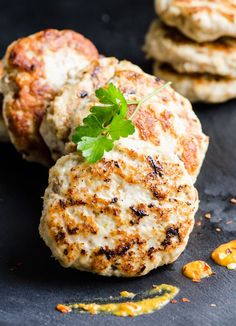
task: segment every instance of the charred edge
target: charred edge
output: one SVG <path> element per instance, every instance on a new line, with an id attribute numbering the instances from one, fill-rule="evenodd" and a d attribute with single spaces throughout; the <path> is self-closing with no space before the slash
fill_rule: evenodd
<path id="1" fill-rule="evenodd" d="M 151 189 L 153 193 L 154 197 L 160 201 L 164 200 L 166 196 L 165 195 L 160 193 L 156 190 L 152 188 Z"/>
<path id="2" fill-rule="evenodd" d="M 9 56 L 9 60 L 12 65 L 19 68 L 23 68 L 25 71 L 34 72 L 36 69 L 36 65 L 34 64 L 28 64 L 26 61 L 20 60 L 20 58 L 15 50 L 12 50 Z"/>
<path id="3" fill-rule="evenodd" d="M 60 207 L 63 209 L 65 209 L 67 206 L 65 201 L 64 203 L 64 201 L 60 199 L 59 202 Z"/>
<path id="4" fill-rule="evenodd" d="M 59 203 L 59 204 L 62 209 L 66 209 L 68 207 L 73 206 L 86 205 L 86 203 L 84 201 L 80 200 L 75 200 L 71 198 L 66 201 L 61 200 L 60 198 Z"/>
<path id="5" fill-rule="evenodd" d="M 77 233 L 78 229 L 77 227 L 73 228 L 67 228 L 69 234 L 71 235 L 75 235 Z"/>
<path id="6" fill-rule="evenodd" d="M 149 216 L 148 215 L 143 209 L 136 209 L 135 207 L 131 206 L 130 208 L 132 211 L 136 216 L 141 218 L 145 216 Z"/>
<path id="7" fill-rule="evenodd" d="M 56 242 L 58 242 L 65 239 L 65 233 L 63 231 L 59 231 L 55 236 L 55 237 Z"/>
<path id="8" fill-rule="evenodd" d="M 137 271 L 137 275 L 142 274 L 146 268 L 147 267 L 143 264 L 140 268 L 138 272 Z"/>
<path id="9" fill-rule="evenodd" d="M 120 168 L 120 166 L 118 162 L 119 161 L 114 161 L 114 165 L 118 168 Z"/>
<path id="10" fill-rule="evenodd" d="M 162 240 L 161 246 L 166 247 L 170 245 L 171 245 L 171 238 L 175 236 L 177 236 L 180 242 L 179 228 L 177 228 L 169 227 L 168 229 L 167 227 L 166 233 L 166 237 L 163 242 Z"/>
<path id="11" fill-rule="evenodd" d="M 106 246 L 105 248 L 101 247 L 97 253 L 97 255 L 105 255 L 108 260 L 116 256 L 121 256 L 125 255 L 128 250 L 130 249 L 131 245 L 132 244 L 127 244 L 123 246 L 118 246 L 117 248 L 113 250 L 109 249 Z"/>
<path id="12" fill-rule="evenodd" d="M 88 94 L 86 91 L 82 91 L 80 94 L 80 98 L 84 98 L 89 95 Z"/>
<path id="13" fill-rule="evenodd" d="M 110 178 L 106 178 L 105 177 L 104 182 L 110 182 L 112 180 Z"/>
<path id="14" fill-rule="evenodd" d="M 156 251 L 154 247 L 150 247 L 148 250 L 147 254 L 150 259 L 152 258 L 152 254 Z"/>
<path id="15" fill-rule="evenodd" d="M 163 176 L 162 167 L 156 164 L 151 156 L 149 156 L 147 157 L 149 164 L 150 162 L 150 165 L 154 171 L 154 173 L 159 175 L 161 177 Z"/>
<path id="16" fill-rule="evenodd" d="M 112 204 L 117 203 L 118 199 L 119 198 L 115 197 L 113 198 L 112 198 L 111 202 Z"/>
<path id="17" fill-rule="evenodd" d="M 130 219 L 130 224 L 133 225 L 138 224 L 141 218 L 145 216 L 149 216 L 148 215 L 143 209 L 136 209 L 135 207 L 131 206 L 130 208 L 131 210 L 135 215 L 137 217 L 135 221 L 131 220 Z"/>

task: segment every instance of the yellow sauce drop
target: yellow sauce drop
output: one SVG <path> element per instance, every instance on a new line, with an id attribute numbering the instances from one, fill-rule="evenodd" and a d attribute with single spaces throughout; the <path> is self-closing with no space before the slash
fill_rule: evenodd
<path id="1" fill-rule="evenodd" d="M 211 256 L 214 261 L 218 264 L 226 267 L 229 269 L 236 269 L 236 240 L 233 240 L 229 242 L 221 245 L 212 252 Z"/>
<path id="2" fill-rule="evenodd" d="M 121 297 L 125 297 L 132 298 L 136 295 L 134 293 L 126 291 L 121 291 L 120 294 Z"/>
<path id="3" fill-rule="evenodd" d="M 123 317 L 128 316 L 132 317 L 144 314 L 148 314 L 153 312 L 161 308 L 169 302 L 179 292 L 179 288 L 169 285 L 163 284 L 158 286 L 154 286 L 148 293 L 149 297 L 143 299 L 139 301 L 119 302 L 109 303 L 88 303 L 90 304 L 82 303 L 71 304 L 67 306 L 72 309 L 78 309 L 91 314 L 108 313 L 117 316 L 121 316 Z"/>
<path id="4" fill-rule="evenodd" d="M 213 274 L 211 267 L 206 263 L 204 261 L 198 260 L 189 263 L 183 266 L 182 273 L 183 271 L 183 275 L 191 279 L 196 282 L 200 282 L 201 279 L 207 277 L 208 277 Z"/>

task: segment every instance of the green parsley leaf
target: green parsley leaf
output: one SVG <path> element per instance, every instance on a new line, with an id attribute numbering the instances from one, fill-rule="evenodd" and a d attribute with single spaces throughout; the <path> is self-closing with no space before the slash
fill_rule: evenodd
<path id="1" fill-rule="evenodd" d="M 162 86 L 138 101 L 132 101 L 127 103 L 122 93 L 114 84 L 110 83 L 107 88 L 100 88 L 96 91 L 96 95 L 102 105 L 93 106 L 90 110 L 91 113 L 83 120 L 83 125 L 77 127 L 72 137 L 72 141 L 77 145 L 77 150 L 81 151 L 84 158 L 90 163 L 95 163 L 103 157 L 105 151 L 111 151 L 114 146 L 114 142 L 122 137 L 127 137 L 135 132 L 135 127 L 132 122 L 132 120 L 135 116 L 144 102 L 148 100 L 170 84 L 171 83 L 167 83 Z M 131 103 L 137 105 L 135 110 L 129 119 L 127 119 L 128 107 Z"/>
<path id="2" fill-rule="evenodd" d="M 98 118 L 94 115 L 90 115 L 83 120 L 84 125 L 76 128 L 75 132 L 72 137 L 72 141 L 77 144 L 80 140 L 81 142 L 82 137 L 87 136 L 94 137 L 98 136 L 101 132 L 103 128 L 102 124 L 101 123 Z"/>
<path id="3" fill-rule="evenodd" d="M 115 112 L 123 116 L 126 116 L 128 109 L 127 103 L 123 95 L 119 89 L 115 87 L 116 86 L 112 83 L 110 83 L 107 89 L 103 88 L 99 88 L 95 93 L 97 97 L 100 101 L 100 103 L 104 104 L 108 104 L 113 105 L 117 112 Z"/>
<path id="4" fill-rule="evenodd" d="M 81 141 L 77 144 L 77 149 L 82 151 L 84 159 L 85 158 L 90 163 L 94 163 L 101 159 L 103 156 L 105 151 L 111 151 L 114 145 L 114 142 L 110 139 L 104 136 L 100 136 L 96 137 L 82 137 Z"/>
<path id="5" fill-rule="evenodd" d="M 90 109 L 91 113 L 93 113 L 101 123 L 103 126 L 104 127 L 110 123 L 115 113 L 115 110 L 113 106 L 95 106 Z"/>
<path id="6" fill-rule="evenodd" d="M 131 120 L 127 120 L 122 117 L 123 116 L 117 115 L 112 119 L 112 121 L 108 127 L 108 131 L 110 135 L 113 140 L 117 140 L 122 137 L 127 137 L 135 132 L 135 128 Z"/>

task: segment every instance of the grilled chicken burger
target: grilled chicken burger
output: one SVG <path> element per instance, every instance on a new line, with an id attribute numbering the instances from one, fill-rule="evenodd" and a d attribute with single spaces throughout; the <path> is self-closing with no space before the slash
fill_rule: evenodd
<path id="1" fill-rule="evenodd" d="M 130 101 L 137 101 L 151 93 L 162 85 L 163 81 L 150 75 L 146 74 L 138 67 L 128 62 L 124 61 L 119 62 L 116 58 L 103 58 L 92 63 L 76 85 L 66 85 L 60 92 L 48 108 L 43 120 L 40 130 L 42 136 L 45 142 L 51 151 L 53 159 L 55 160 L 68 152 L 74 151 L 76 146 L 71 143 L 71 136 L 77 126 L 82 124 L 83 119 L 88 115 L 92 106 L 99 103 L 95 95 L 95 90 L 100 87 L 106 86 L 110 82 L 114 83 L 122 92 L 126 99 Z M 205 155 L 208 144 L 208 138 L 203 134 L 199 120 L 194 113 L 188 100 L 177 93 L 169 86 L 160 93 L 152 97 L 142 105 L 134 120 L 137 129 L 135 134 L 131 136 L 134 139 L 139 139 L 144 140 L 158 146 L 162 146 L 167 151 L 177 154 L 179 158 L 183 161 L 186 168 L 194 181 L 198 174 Z M 130 105 L 129 110 L 129 116 L 134 110 L 134 106 Z"/>
<path id="2" fill-rule="evenodd" d="M 48 164 L 50 160 L 50 156 L 47 148 L 42 138 L 39 133 L 39 127 L 45 110 L 47 106 L 68 79 L 72 82 L 74 77 L 92 60 L 98 58 L 98 53 L 95 47 L 90 41 L 74 31 L 49 29 L 18 40 L 14 42 L 9 46 L 3 59 L 3 74 L 0 87 L 4 97 L 3 104 L 3 116 L 12 142 L 18 151 L 28 160 Z"/>
<path id="3" fill-rule="evenodd" d="M 83 161 L 78 153 L 73 153 L 62 157 L 50 171 L 49 184 L 44 197 L 44 207 L 39 229 L 42 237 L 51 250 L 55 258 L 65 267 L 70 267 L 107 276 L 116 276 L 131 277 L 144 275 L 154 268 L 175 261 L 185 248 L 194 223 L 194 214 L 198 206 L 198 197 L 191 178 L 187 172 L 182 161 L 174 154 L 169 151 L 141 139 L 128 138 L 117 141 L 113 150 L 105 154 L 104 158 L 94 164 L 89 164 Z"/>

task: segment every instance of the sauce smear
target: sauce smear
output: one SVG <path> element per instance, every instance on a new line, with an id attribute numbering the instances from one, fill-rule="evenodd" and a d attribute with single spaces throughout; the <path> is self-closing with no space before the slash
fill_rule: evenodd
<path id="1" fill-rule="evenodd" d="M 177 287 L 169 285 L 163 284 L 161 285 L 155 286 L 150 290 L 143 293 L 135 294 L 133 297 L 133 299 L 127 302 L 120 302 L 116 299 L 117 302 L 102 303 L 78 303 L 66 305 L 69 309 L 75 310 L 79 312 L 86 312 L 92 314 L 107 313 L 112 315 L 125 317 L 126 316 L 132 317 L 144 314 L 148 314 L 160 309 L 173 299 L 179 291 Z M 122 298 L 119 299 L 122 300 Z"/>

